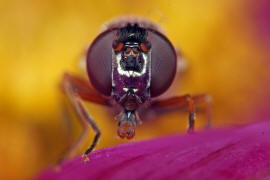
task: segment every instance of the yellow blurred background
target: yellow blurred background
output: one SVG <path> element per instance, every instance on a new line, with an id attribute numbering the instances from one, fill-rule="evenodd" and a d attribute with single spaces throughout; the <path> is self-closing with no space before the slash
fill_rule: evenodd
<path id="1" fill-rule="evenodd" d="M 73 120 L 71 124 L 73 131 L 69 136 L 64 118 L 67 112 L 63 111 L 63 99 L 58 86 L 62 75 L 64 71 L 78 72 L 77 62 L 85 48 L 98 34 L 103 23 L 117 16 L 126 15 L 133 15 L 146 17 L 155 21 L 165 29 L 170 40 L 178 47 L 188 60 L 189 68 L 184 77 L 176 80 L 172 93 L 178 95 L 189 93 L 194 94 L 208 92 L 214 97 L 214 114 L 213 123 L 214 127 L 228 126 L 232 124 L 241 124 L 261 119 L 261 115 L 267 112 L 266 101 L 269 97 L 270 87 L 269 57 L 263 35 L 258 30 L 256 20 L 253 16 L 261 8 L 255 0 L 218 0 L 138 0 L 134 1 L 116 0 L 112 1 L 84 0 L 71 1 L 67 0 L 36 0 L 1 0 L 0 5 L 0 180 L 28 179 L 34 176 L 49 165 L 55 163 L 67 147 L 69 143 L 69 137 L 74 142 L 81 129 L 73 114 Z M 171 113 L 160 116 L 156 122 L 146 123 L 137 128 L 136 140 L 146 139 L 173 133 L 185 131 L 187 120 L 187 114 Z M 124 142 L 116 137 L 116 123 L 105 108 L 91 103 L 85 103 L 93 117 L 102 130 L 101 140 L 97 148 L 101 148 Z M 88 146 L 94 133 L 90 131 L 91 135 L 83 147 Z M 203 124 L 198 115 L 199 128 Z"/>

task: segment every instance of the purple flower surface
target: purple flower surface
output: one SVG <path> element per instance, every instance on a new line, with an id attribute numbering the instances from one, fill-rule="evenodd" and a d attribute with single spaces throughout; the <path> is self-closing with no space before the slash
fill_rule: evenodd
<path id="1" fill-rule="evenodd" d="M 201 179 L 266 179 L 270 178 L 270 121 L 263 121 L 244 126 L 236 127 L 228 129 L 220 129 L 189 134 L 168 137 L 145 141 L 125 144 L 120 145 L 95 151 L 91 154 L 89 162 L 82 162 L 81 157 L 78 157 L 63 163 L 57 172 L 52 168 L 42 173 L 37 179 L 42 180 L 52 180 L 56 179 L 71 180 L 118 179 L 130 179 Z"/>

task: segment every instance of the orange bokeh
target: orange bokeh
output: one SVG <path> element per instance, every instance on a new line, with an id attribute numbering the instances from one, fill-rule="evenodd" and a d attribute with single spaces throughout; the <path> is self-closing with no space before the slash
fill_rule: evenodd
<path id="1" fill-rule="evenodd" d="M 214 104 L 214 114 L 213 123 L 214 127 L 245 123 L 256 120 L 258 114 L 264 107 L 264 101 L 269 95 L 269 86 L 266 82 L 270 81 L 267 54 L 256 33 L 254 23 L 247 14 L 255 1 L 209 0 L 192 1 L 188 0 L 171 0 L 145 1 L 139 0 L 131 2 L 122 0 L 106 1 L 89 0 L 85 1 L 65 1 L 59 0 L 39 1 L 5 0 L 0 7 L 0 121 L 0 179 L 27 179 L 50 164 L 54 163 L 68 145 L 67 127 L 63 116 L 62 95 L 58 87 L 62 74 L 66 71 L 79 73 L 78 62 L 85 48 L 97 35 L 103 23 L 118 16 L 127 15 L 133 15 L 145 17 L 154 20 L 166 30 L 168 37 L 181 51 L 188 62 L 188 68 L 184 76 L 176 79 L 174 86 L 168 93 L 180 95 L 187 93 L 194 94 L 208 92 L 213 96 Z M 137 129 L 136 140 L 151 138 L 171 133 L 184 132 L 186 125 L 187 114 L 170 113 L 161 116 L 154 122 L 145 123 Z M 93 117 L 102 130 L 102 138 L 97 148 L 101 148 L 124 142 L 116 137 L 117 124 L 106 109 L 101 106 L 85 103 Z M 70 134 L 73 141 L 80 131 L 78 122 L 72 122 L 75 134 Z M 198 118 L 199 128 L 205 123 Z M 83 146 L 85 147 L 90 143 L 90 139 Z M 94 137 L 91 131 L 90 138 Z"/>

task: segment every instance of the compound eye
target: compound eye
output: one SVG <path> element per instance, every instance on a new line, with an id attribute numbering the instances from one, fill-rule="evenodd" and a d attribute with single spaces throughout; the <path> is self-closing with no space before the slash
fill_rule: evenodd
<path id="1" fill-rule="evenodd" d="M 123 48 L 124 44 L 122 42 L 114 41 L 113 44 L 113 49 L 116 51 L 121 51 Z"/>
<path id="2" fill-rule="evenodd" d="M 143 52 L 147 52 L 151 49 L 151 45 L 150 42 L 143 42 L 145 43 L 141 43 L 140 46 L 140 47 Z"/>
<path id="3" fill-rule="evenodd" d="M 114 36 L 115 38 L 116 31 L 108 30 L 99 35 L 93 42 L 90 47 L 87 53 L 87 69 L 89 78 L 93 87 L 101 93 L 106 96 L 110 96 L 111 95 L 112 85 L 112 80 L 111 76 L 112 70 L 112 46 L 114 42 Z"/>
<path id="4" fill-rule="evenodd" d="M 150 41 L 152 46 L 151 49 L 151 85 L 150 87 L 151 97 L 155 97 L 160 95 L 166 91 L 170 86 L 174 78 L 176 72 L 176 68 L 177 64 L 176 59 L 177 59 L 176 54 L 174 48 L 170 42 L 165 36 L 158 32 L 150 32 L 150 36 L 149 41 Z"/>

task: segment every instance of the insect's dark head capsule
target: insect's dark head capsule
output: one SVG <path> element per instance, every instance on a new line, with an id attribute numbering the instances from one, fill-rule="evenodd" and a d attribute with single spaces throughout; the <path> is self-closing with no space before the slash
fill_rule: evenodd
<path id="1" fill-rule="evenodd" d="M 142 103 L 150 97 L 155 97 L 160 95 L 166 91 L 170 86 L 174 78 L 176 70 L 176 54 L 174 48 L 169 40 L 149 23 L 137 25 L 136 23 L 131 24 L 127 23 L 123 26 L 120 26 L 116 23 L 97 37 L 91 45 L 87 54 L 87 69 L 89 78 L 92 84 L 98 91 L 104 95 L 109 96 L 113 95 L 118 101 L 124 101 L 124 99 L 131 104 L 130 97 L 123 96 L 129 92 L 135 96 L 135 98 L 140 99 Z"/>
<path id="2" fill-rule="evenodd" d="M 125 71 L 129 71 L 142 72 L 144 65 L 145 61 L 143 55 L 143 53 L 147 54 L 150 50 L 151 46 L 151 44 L 147 39 L 148 34 L 146 29 L 140 28 L 137 24 L 131 25 L 133 24 L 127 24 L 127 26 L 123 28 L 119 29 L 116 36 L 114 41 L 113 42 L 112 46 L 115 52 L 115 54 L 117 54 L 121 53 L 121 57 L 120 64 L 121 68 Z"/>
<path id="3" fill-rule="evenodd" d="M 137 109 L 138 103 L 142 103 L 146 101 L 150 96 L 150 90 L 149 92 L 151 77 L 151 45 L 147 38 L 148 38 L 148 33 L 146 29 L 138 27 L 138 24 L 127 24 L 127 26 L 119 29 L 115 37 L 114 41 L 112 45 L 112 77 L 113 95 L 117 101 L 121 103 L 124 107 L 132 110 Z M 133 107 L 129 106 L 134 103 Z"/>

